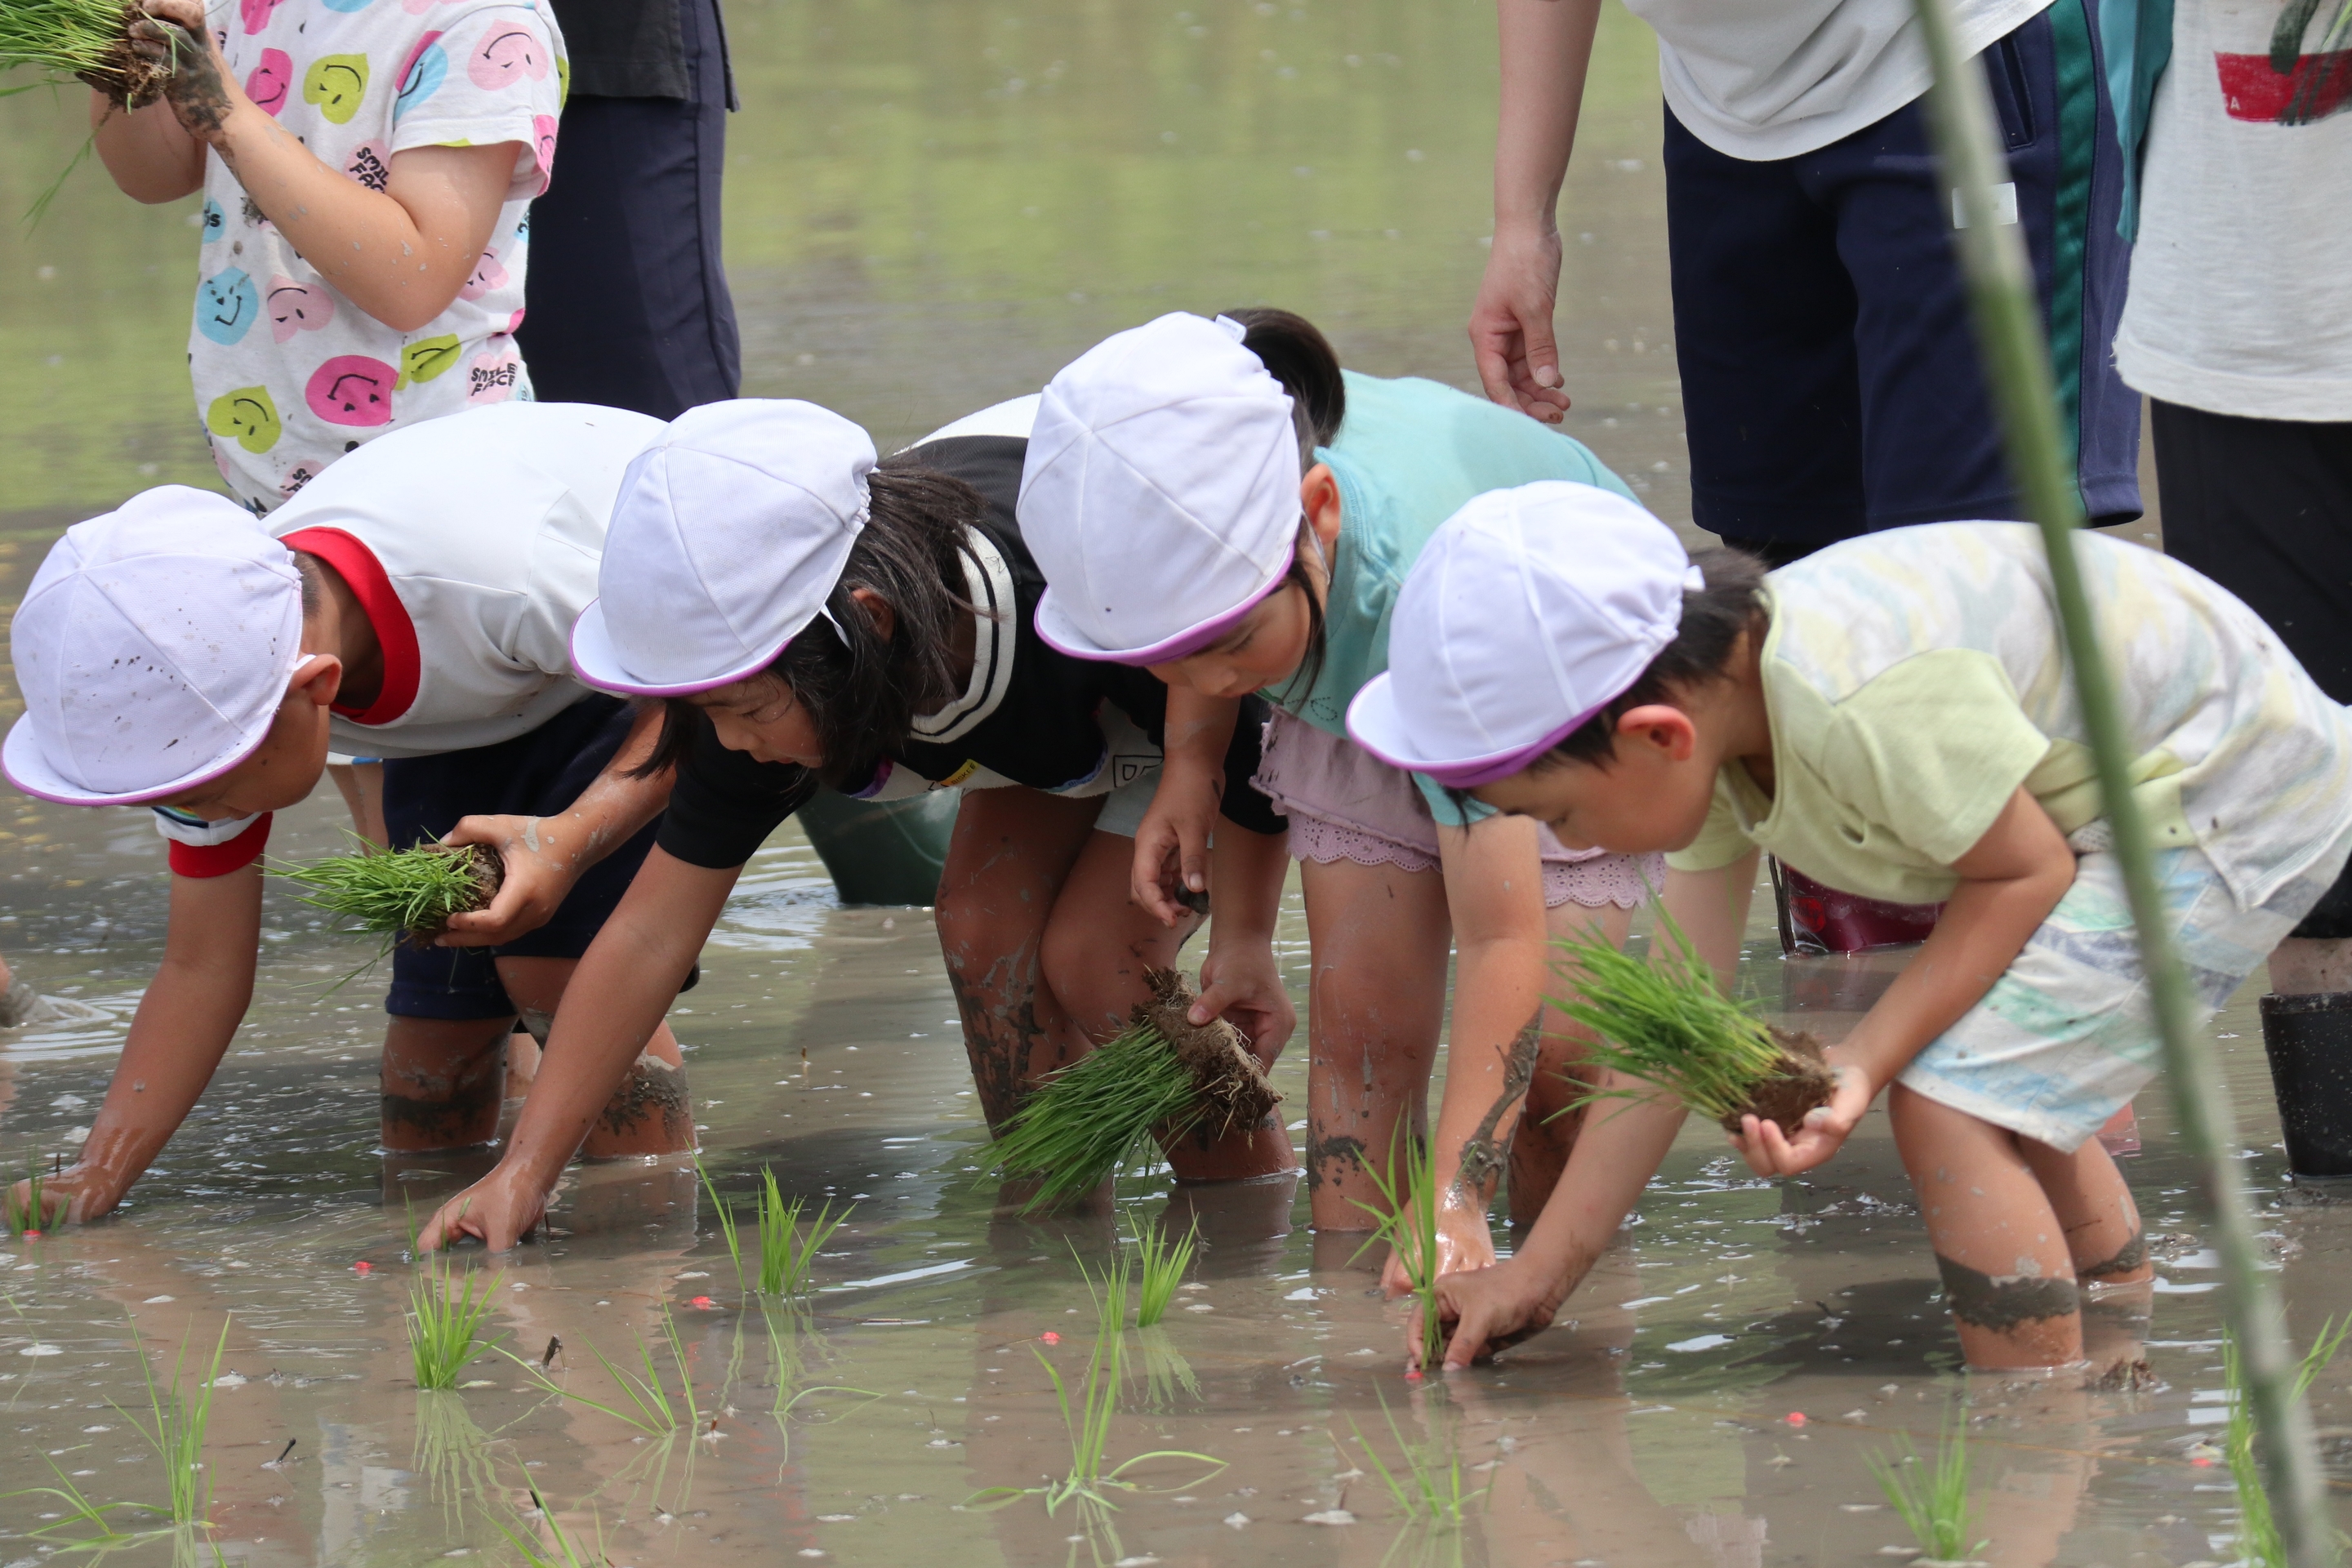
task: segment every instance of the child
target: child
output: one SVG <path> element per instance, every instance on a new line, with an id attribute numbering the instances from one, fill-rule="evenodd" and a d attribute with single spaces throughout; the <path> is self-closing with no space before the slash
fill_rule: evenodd
<path id="1" fill-rule="evenodd" d="M 149 0 L 131 36 L 138 52 L 173 69 L 158 100 L 122 113 L 100 92 L 89 109 L 98 152 L 120 187 L 138 201 L 161 204 L 204 189 L 196 310 L 188 348 L 198 407 L 223 479 L 250 510 L 265 514 L 362 442 L 437 416 L 531 395 L 512 335 L 522 316 L 527 207 L 551 168 L 563 74 L 561 37 L 551 15 L 530 0 L 451 0 L 436 5 L 306 0 Z"/>
<path id="2" fill-rule="evenodd" d="M 2151 1271 L 2131 1194 L 2094 1134 L 2156 1071 L 2133 929 L 2089 757 L 2036 530 L 1972 521 L 1896 530 L 1838 543 L 1767 576 L 1755 558 L 1719 549 L 1691 565 L 1664 523 L 1587 487 L 1539 485 L 1479 499 L 1438 532 L 1398 605 L 1392 674 L 1358 697 L 1349 721 L 1361 744 L 1504 809 L 1549 821 L 1567 842 L 1672 852 L 1664 905 L 1728 984 L 1761 848 L 1838 889 L 1948 908 L 1918 955 L 1831 1056 L 1839 1083 L 1793 1138 L 1751 1116 L 1734 1142 L 1759 1173 L 1795 1174 L 1832 1158 L 1882 1088 L 1969 1363 L 1986 1368 L 2049 1367 L 2082 1358 L 2081 1289 L 2147 1280 Z M 2206 1009 L 2217 1008 L 2294 926 L 2352 855 L 2352 729 L 2264 625 L 2214 584 L 2155 552 L 2086 532 L 2075 545 L 2117 681 L 2170 926 Z M 1597 1118 L 1536 1230 L 1508 1263 L 1439 1283 L 1440 1312 L 1455 1323 L 1448 1367 L 1542 1328 L 1614 1232 L 1680 1122 L 1680 1108 L 1645 1100 Z"/>
<path id="3" fill-rule="evenodd" d="M 599 688 L 662 700 L 667 714 L 655 765 L 675 758 L 678 782 L 656 846 L 558 1017 L 547 1059 L 498 1168 L 443 1207 L 419 1238 L 428 1247 L 470 1234 L 503 1250 L 535 1226 L 555 1179 L 704 941 L 750 855 L 824 782 L 860 799 L 886 799 L 955 786 L 963 796 L 937 900 L 937 923 L 984 1116 L 999 1128 L 1041 1076 L 1114 1035 L 1147 994 L 1142 970 L 1173 963 L 1198 915 L 1170 930 L 1129 901 L 1129 843 L 1158 775 L 1160 727 L 1196 726 L 1234 737 L 1202 815 L 1218 824 L 1219 904 L 1202 971 L 1204 1009 L 1229 1016 L 1270 1061 L 1293 1022 L 1270 948 L 1282 871 L 1278 822 L 1247 782 L 1257 760 L 1255 726 L 1223 711 L 1188 713 L 1148 674 L 1067 658 L 1037 639 L 1031 619 L 1044 586 L 1013 514 L 1034 398 L 982 412 L 879 464 L 864 431 L 813 404 L 746 400 L 690 410 L 634 468 L 615 510 L 597 599 L 572 634 L 574 666 Z M 1190 1142 L 1168 1151 L 1179 1175 L 1196 1180 L 1280 1174 L 1297 1167 L 1278 1121 L 1271 1119 L 1204 1149 Z"/>
<path id="4" fill-rule="evenodd" d="M 383 815 L 396 847 L 439 837 L 498 847 L 506 879 L 489 909 L 457 918 L 436 947 L 394 952 L 383 1068 L 383 1145 L 403 1152 L 478 1144 L 495 1136 L 505 1087 L 505 1044 L 519 1013 L 541 1035 L 583 952 L 647 850 L 669 781 L 641 771 L 655 725 L 572 679 L 565 644 L 572 620 L 592 597 L 606 521 L 627 460 L 664 427 L 646 416 L 586 405 L 525 404 L 419 425 L 346 458 L 263 524 L 220 497 L 164 486 L 70 530 L 45 560 L 15 618 L 11 637 L 26 710 L 0 752 L 9 781 L 37 797 L 75 805 L 151 805 L 170 847 L 172 893 L 166 946 L 80 1160 L 44 1190 L 75 1221 L 111 1210 L 178 1127 L 215 1070 L 244 1012 L 255 973 L 269 813 L 305 799 L 318 782 L 331 745 L 386 759 Z M 636 1041 L 639 1079 L 600 1132 L 597 1152 L 668 1152 L 693 1143 L 677 1047 L 656 1013 Z"/>
<path id="5" fill-rule="evenodd" d="M 1398 586 L 1433 529 L 1469 497 L 1495 486 L 1552 477 L 1619 485 L 1583 446 L 1520 416 L 1426 381 L 1344 374 L 1321 333 L 1295 314 L 1256 310 L 1213 321 L 1178 312 L 1108 339 L 1059 374 L 1046 390 L 1023 480 L 1021 518 L 1049 583 L 1037 622 L 1046 642 L 1078 658 L 1147 667 L 1176 691 L 1224 700 L 1257 690 L 1275 705 L 1259 784 L 1288 812 L 1290 849 L 1302 864 L 1314 967 L 1307 1156 L 1315 1226 L 1338 1232 L 1370 1226 L 1401 1137 L 1417 1134 L 1445 1004 L 1449 937 L 1460 952 L 1447 1084 L 1434 1144 L 1446 1264 L 1492 1261 L 1486 1207 L 1510 1147 L 1515 1205 L 1532 1216 L 1560 1161 L 1559 1130 L 1514 1119 L 1533 1075 L 1540 1110 L 1555 1110 L 1570 1041 L 1555 1031 L 1549 1072 L 1535 1076 L 1546 937 L 1594 926 L 1621 940 L 1643 882 L 1632 858 L 1570 852 L 1537 825 L 1457 805 L 1434 786 L 1366 755 L 1341 733 L 1347 701 L 1390 661 L 1389 623 Z M 1136 896 L 1164 916 L 1173 910 L 1160 887 L 1169 854 L 1192 862 L 1199 841 L 1161 821 L 1202 790 L 1216 752 L 1201 744 L 1176 746 L 1136 847 Z"/>

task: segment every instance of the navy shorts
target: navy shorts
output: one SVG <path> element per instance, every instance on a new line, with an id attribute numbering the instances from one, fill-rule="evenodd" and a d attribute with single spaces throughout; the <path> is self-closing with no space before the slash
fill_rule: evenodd
<path id="1" fill-rule="evenodd" d="M 421 758 L 385 761 L 383 813 L 393 847 L 408 847 L 444 836 L 468 815 L 551 816 L 569 809 L 618 752 L 632 724 L 631 707 L 619 698 L 600 694 L 583 699 L 534 731 L 498 744 Z M 625 891 L 656 839 L 659 816 L 583 875 L 549 922 L 511 942 L 493 947 L 395 949 L 386 1012 L 400 1016 L 463 1020 L 511 1016 L 517 1012 L 497 974 L 498 956 L 581 958 Z"/>
<path id="2" fill-rule="evenodd" d="M 1706 146 L 1668 111 L 1664 137 L 1673 302 L 1691 464 L 1694 521 L 1730 542 L 1781 545 L 1759 552 L 1777 558 L 1871 531 L 1934 521 L 2023 518 L 1986 393 L 1952 243 L 1953 194 L 1936 170 L 1923 104 L 1916 102 L 1829 146 L 1791 159 L 1743 162 Z M 2130 247 L 2116 235 L 2121 165 L 2088 0 L 2060 0 L 1984 54 L 2050 338 L 2062 414 L 2076 453 L 2078 486 L 2089 517 L 2102 525 L 2137 517 L 2138 397 L 2116 375 L 2111 348 L 2125 294 Z"/>

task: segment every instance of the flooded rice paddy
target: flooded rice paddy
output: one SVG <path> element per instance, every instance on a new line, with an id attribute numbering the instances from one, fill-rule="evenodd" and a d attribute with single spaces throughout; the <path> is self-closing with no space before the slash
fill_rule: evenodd
<path id="1" fill-rule="evenodd" d="M 1399 1324 L 1354 1237 L 1313 1237 L 1290 1184 L 1181 1191 L 1146 1174 L 1094 1212 L 1025 1221 L 973 1169 L 982 1137 L 927 911 L 841 909 L 807 845 L 789 827 L 753 862 L 678 1013 L 709 1180 L 736 1203 L 771 1169 L 784 1194 L 850 1207 L 800 1309 L 743 1293 L 696 1171 L 683 1161 L 575 1167 L 540 1244 L 457 1267 L 488 1291 L 495 1344 L 448 1393 L 419 1393 L 409 1360 L 407 1226 L 489 1156 L 391 1160 L 374 1152 L 379 1005 L 366 981 L 329 988 L 365 954 L 274 891 L 256 1008 L 205 1102 L 115 1220 L 0 1248 L 0 1491 L 49 1486 L 104 1504 L 163 1500 L 166 1469 L 142 1436 L 148 1372 L 213 1397 L 198 1479 L 212 1490 L 202 1555 L 258 1564 L 419 1563 L 450 1557 L 652 1563 L 1473 1563 L 1718 1568 L 1895 1563 L 1912 1544 L 1871 1472 L 1965 1415 L 1973 1444 L 1976 1556 L 2002 1567 L 2222 1563 L 2235 1559 L 2233 1496 L 2211 1447 L 2223 1417 L 2220 1300 L 2160 1091 L 2140 1105 L 2146 1152 L 2128 1164 L 2162 1267 L 2157 1286 L 2098 1304 L 2094 1344 L 2149 1372 L 2104 1389 L 1964 1375 L 1882 1114 L 1813 1181 L 1755 1182 L 1708 1130 L 1688 1131 L 1632 1224 L 1553 1331 L 1470 1376 L 1407 1382 Z M 731 128 L 730 244 L 751 393 L 819 397 L 898 441 L 1038 382 L 1097 335 L 1165 308 L 1279 301 L 1314 315 L 1360 369 L 1470 382 L 1460 327 L 1483 259 L 1494 65 L 1484 0 L 1033 6 L 737 0 L 729 11 L 746 109 Z M 208 480 L 180 357 L 194 251 L 184 208 L 134 209 L 83 168 L 39 229 L 0 238 L 0 605 L 64 523 L 159 479 Z M 142 812 L 76 813 L 16 799 L 0 816 L 0 951 L 76 1016 L 0 1037 L 0 1168 L 71 1153 L 162 943 L 163 858 Z M 1576 432 L 1675 521 L 1687 515 L 1657 186 L 1654 65 L 1643 30 L 1610 13 L 1569 193 L 1561 331 Z M 1201 1230 L 1201 1254 L 1164 1324 L 1133 1333 L 1103 1468 L 1159 1449 L 1102 1508 L 1024 1495 L 1072 1467 L 1054 1374 L 1078 1394 L 1096 1343 L 1089 1282 L 1139 1217 Z M 2239 1100 L 2246 1160 L 2300 1342 L 2352 1301 L 2352 1210 L 2289 1203 L 2252 1001 L 2257 983 L 2212 1026 Z M 1864 1006 L 1899 960 L 1783 962 L 1759 922 L 1747 979 L 1780 1010 L 1833 1035 Z M 80 107 L 32 95 L 0 102 L 0 200 L 18 209 L 73 155 Z M 0 1568 L 58 1559 L 67 1506 L 54 1493 L 0 1499 Z M 2315 1409 L 2337 1494 L 2352 1479 L 2352 1365 L 2321 1377 Z M 281 821 L 274 849 L 297 858 L 333 845 L 339 809 L 326 790 Z M 1413 1488 L 1412 1458 L 1467 1502 L 1459 1522 L 1412 1517 L 1382 1476 Z M 1294 906 L 1281 932 L 1303 1012 L 1306 935 Z M 160 1563 L 186 1547 L 157 1539 L 122 1555 Z M 1276 1077 L 1300 1099 L 1303 1038 Z"/>

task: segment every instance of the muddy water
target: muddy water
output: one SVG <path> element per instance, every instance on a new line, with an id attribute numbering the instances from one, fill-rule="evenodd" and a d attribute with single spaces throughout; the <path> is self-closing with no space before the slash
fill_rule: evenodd
<path id="1" fill-rule="evenodd" d="M 404 1220 L 482 1166 L 481 1157 L 390 1161 L 373 1152 L 376 1000 L 365 983 L 327 989 L 364 955 L 275 894 L 256 1009 L 205 1102 L 116 1221 L 0 1249 L 0 1491 L 66 1479 L 97 1503 L 156 1500 L 164 1477 L 128 1417 L 146 1410 L 139 1358 L 203 1360 L 227 1326 L 205 1460 L 220 1554 L 261 1564 L 519 1558 L 500 1525 L 553 1552 L 551 1524 L 612 1563 L 1426 1562 L 1731 1568 L 1893 1561 L 1907 1539 L 1868 1468 L 1969 1412 L 1983 1559 L 2001 1564 L 2186 1564 L 2231 1560 L 2232 1496 L 2200 1445 L 2220 1420 L 2219 1300 L 2159 1093 L 2141 1107 L 2148 1149 L 2130 1167 L 2164 1266 L 2158 1286 L 2099 1306 L 2099 1343 L 2143 1350 L 2153 1377 L 2128 1392 L 1965 1377 L 1882 1116 L 1814 1181 L 1755 1183 L 1704 1129 L 1687 1132 L 1623 1238 L 1549 1335 L 1443 1387 L 1402 1377 L 1398 1325 L 1350 1238 L 1312 1237 L 1287 1186 L 1178 1193 L 1142 1176 L 1104 1211 L 1039 1223 L 1006 1212 L 972 1169 L 981 1136 L 927 914 L 836 908 L 814 857 L 789 829 L 754 862 L 678 1015 L 713 1180 L 738 1199 L 767 1166 L 788 1193 L 851 1206 L 803 1311 L 745 1298 L 693 1173 L 674 1162 L 580 1168 L 564 1185 L 548 1239 L 503 1260 L 462 1259 L 494 1291 L 490 1330 L 562 1392 L 492 1353 L 455 1394 L 419 1394 L 406 1359 Z M 746 110 L 733 123 L 730 244 L 753 392 L 822 397 L 897 440 L 1036 382 L 1095 335 L 1162 308 L 1276 300 L 1315 314 L 1359 367 L 1469 382 L 1459 327 L 1482 258 L 1494 47 L 1483 4 L 938 5 L 737 3 L 730 10 Z M 179 357 L 194 253 L 184 208 L 133 209 L 83 169 L 38 230 L 1 238 L 0 601 L 12 601 L 58 525 L 147 482 L 205 479 Z M 0 950 L 82 1016 L 0 1038 L 0 1165 L 74 1148 L 163 934 L 159 846 L 137 813 L 73 813 L 21 801 L 0 814 Z M 1562 331 L 1577 431 L 1676 518 L 1687 511 L 1664 279 L 1654 65 L 1641 28 L 1611 13 L 1570 195 Z M 1165 1325 L 1128 1341 L 1133 1363 L 1107 1458 L 1185 1450 L 1128 1471 L 1116 1512 L 975 1496 L 1066 1474 L 1069 1448 L 1045 1363 L 1079 1384 L 1094 1338 L 1086 1281 L 1135 1215 L 1201 1225 L 1203 1251 Z M 2352 1297 L 2348 1211 L 2286 1204 L 2250 991 L 2214 1025 L 2243 1110 L 2245 1155 L 2299 1337 Z M 1759 924 L 1748 976 L 1785 1013 L 1834 1036 L 1885 983 L 1895 961 L 1781 963 Z M 0 100 L 0 205 L 20 205 L 72 155 L 78 105 Z M 1459 1527 L 1412 1522 L 1381 1487 L 1408 1444 L 1477 1495 Z M 0 1566 L 47 1559 L 54 1498 L 0 1500 Z M 638 1413 L 600 1355 L 645 1374 L 644 1345 L 682 1429 L 654 1436 L 587 1402 Z M 2352 1391 L 2338 1370 L 2316 1394 L 2334 1477 L 2352 1482 Z M 330 797 L 285 816 L 276 848 L 301 856 L 336 841 Z M 1305 931 L 1293 908 L 1282 940 L 1304 1007 Z M 1296 1100 L 1305 1074 L 1295 1052 L 1276 1075 Z"/>

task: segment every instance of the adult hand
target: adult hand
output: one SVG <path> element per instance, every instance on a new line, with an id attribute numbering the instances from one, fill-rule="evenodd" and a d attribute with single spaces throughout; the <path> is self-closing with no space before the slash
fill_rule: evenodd
<path id="1" fill-rule="evenodd" d="M 569 824 L 558 828 L 555 819 L 520 816 L 471 816 L 462 818 L 443 842 L 452 845 L 482 844 L 497 850 L 503 864 L 503 880 L 490 905 L 482 910 L 451 917 L 435 945 L 457 947 L 495 945 L 515 939 L 547 923 L 577 880 L 584 846 L 565 841 L 565 836 L 584 837 L 584 830 Z"/>
<path id="2" fill-rule="evenodd" d="M 1559 424 L 1571 403 L 1563 386 L 1552 322 L 1561 261 L 1561 243 L 1556 231 L 1497 226 L 1468 328 L 1479 375 L 1486 395 L 1496 404 L 1516 407 L 1544 423 Z"/>
<path id="3" fill-rule="evenodd" d="M 477 1237 L 492 1252 L 508 1251 L 530 1234 L 543 1217 L 548 1194 L 538 1183 L 503 1162 L 487 1176 L 446 1202 L 416 1237 L 416 1250 L 427 1253 L 449 1246 L 464 1236 Z"/>
<path id="4" fill-rule="evenodd" d="M 183 127 L 198 141 L 209 141 L 219 133 L 242 94 L 219 48 L 200 0 L 143 0 L 144 17 L 126 29 L 131 50 L 158 71 L 165 74 L 161 92 Z"/>
<path id="5" fill-rule="evenodd" d="M 1449 1187 L 1441 1202 L 1436 1230 L 1438 1276 L 1486 1268 L 1497 1261 L 1484 1206 L 1464 1197 L 1458 1190 Z M 1382 1269 L 1381 1287 L 1385 1297 L 1392 1300 L 1413 1289 L 1401 1253 L 1393 1247 Z M 1399 1228 L 1412 1225 L 1409 1216 Z"/>
<path id="6" fill-rule="evenodd" d="M 1442 1324 L 1450 1325 L 1444 1359 L 1444 1371 L 1461 1369 L 1549 1328 L 1565 1294 L 1559 1279 L 1548 1278 L 1516 1257 L 1487 1268 L 1442 1276 L 1435 1283 L 1436 1306 Z M 1414 1365 L 1420 1364 L 1421 1310 L 1417 1305 L 1407 1326 L 1407 1349 Z"/>
<path id="7" fill-rule="evenodd" d="M 1835 1066 L 1836 1085 L 1830 1101 L 1809 1111 L 1793 1140 L 1785 1134 L 1779 1123 L 1749 1114 L 1743 1118 L 1741 1133 L 1733 1134 L 1730 1141 L 1757 1175 L 1795 1175 L 1826 1162 L 1836 1153 L 1874 1099 L 1875 1088 L 1864 1072 L 1851 1065 Z"/>
<path id="8" fill-rule="evenodd" d="M 1213 942 L 1201 966 L 1202 994 L 1187 1016 L 1196 1026 L 1222 1016 L 1241 1032 L 1261 1061 L 1268 1068 L 1296 1028 L 1296 1008 L 1282 980 L 1268 941 L 1242 941 L 1220 946 Z"/>

